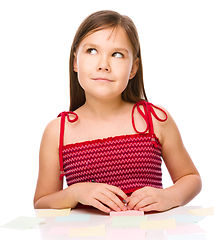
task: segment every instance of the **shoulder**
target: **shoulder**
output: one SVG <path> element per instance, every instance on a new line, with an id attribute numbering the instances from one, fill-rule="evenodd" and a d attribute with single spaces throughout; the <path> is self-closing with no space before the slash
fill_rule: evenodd
<path id="1" fill-rule="evenodd" d="M 62 118 L 64 118 L 65 124 L 68 120 L 70 122 L 74 122 L 78 119 L 78 115 L 74 112 L 68 111 L 63 111 L 65 112 L 61 112 L 57 117 L 57 118 L 54 119 L 49 122 L 46 127 L 44 132 L 46 133 L 46 132 L 53 135 L 57 135 L 59 134 L 60 126 Z"/>
<path id="2" fill-rule="evenodd" d="M 181 140 L 180 139 L 180 134 L 177 126 L 173 118 L 167 109 L 166 110 L 163 106 L 157 105 L 153 105 L 156 107 L 153 107 L 153 108 L 159 119 L 153 116 L 153 122 L 155 131 L 159 138 L 162 145 L 162 147 L 165 143 L 165 146 L 167 142 L 172 140 L 173 138 Z"/>
<path id="3" fill-rule="evenodd" d="M 44 132 L 46 132 L 50 134 L 55 134 L 59 133 L 59 128 L 61 120 L 61 117 L 58 117 L 52 120 L 47 124 Z"/>
<path id="4" fill-rule="evenodd" d="M 157 105 L 156 106 L 160 109 L 155 109 L 155 111 L 160 119 L 164 119 L 165 117 L 165 120 L 163 121 L 158 121 L 162 123 L 161 125 L 165 128 L 163 129 L 170 127 L 175 127 L 177 128 L 176 124 L 172 116 L 168 110 L 161 106 Z"/>
<path id="5" fill-rule="evenodd" d="M 167 111 L 164 107 L 157 104 L 155 104 L 149 103 L 156 114 L 158 116 L 155 118 L 161 122 L 167 122 L 167 121 L 170 117 L 170 115 L 168 111 L 168 109 Z"/>
<path id="6" fill-rule="evenodd" d="M 58 142 L 60 133 L 60 126 L 61 118 L 59 117 L 60 118 L 56 118 L 50 121 L 46 126 L 43 133 L 42 140 L 41 144 L 46 144 L 50 145 L 54 144 L 54 145 L 58 146 Z"/>
<path id="7" fill-rule="evenodd" d="M 158 106 L 167 114 L 167 120 L 163 122 L 156 121 L 156 123 L 158 126 L 161 137 L 161 143 L 163 148 L 170 147 L 168 146 L 176 145 L 181 147 L 183 144 L 179 129 L 175 121 L 169 111 L 162 107 L 163 106 Z M 159 111 L 158 114 L 162 115 L 161 111 L 160 113 Z"/>

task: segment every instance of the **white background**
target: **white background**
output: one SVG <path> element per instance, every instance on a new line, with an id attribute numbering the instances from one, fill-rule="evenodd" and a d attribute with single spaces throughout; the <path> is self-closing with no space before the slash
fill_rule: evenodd
<path id="1" fill-rule="evenodd" d="M 62 111 L 69 109 L 69 59 L 70 49 L 75 32 L 84 18 L 94 11 L 106 9 L 115 10 L 132 18 L 136 25 L 139 33 L 141 44 L 144 69 L 144 78 L 146 91 L 150 102 L 163 106 L 171 113 L 179 128 L 185 145 L 201 175 L 203 183 L 203 191 L 189 205 L 214 206 L 213 185 L 214 181 L 213 160 L 213 138 L 214 134 L 213 117 L 214 43 L 214 6 L 213 1 L 201 0 L 183 0 L 177 1 L 171 0 L 123 1 L 39 0 L 1 0 L 0 5 L 0 132 L 1 139 L 0 172 L 0 226 L 10 220 L 11 216 L 18 217 L 33 208 L 33 200 L 38 172 L 38 158 L 40 142 L 45 126 Z M 168 173 L 163 165 L 163 181 L 164 187 L 171 186 L 171 181 Z"/>

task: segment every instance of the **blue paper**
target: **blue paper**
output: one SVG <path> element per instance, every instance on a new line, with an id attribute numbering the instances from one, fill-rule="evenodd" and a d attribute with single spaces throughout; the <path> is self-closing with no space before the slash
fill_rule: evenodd
<path id="1" fill-rule="evenodd" d="M 184 234 L 186 235 L 180 234 L 182 235 L 169 235 L 167 236 L 167 240 L 205 240 L 207 239 L 205 234 Z"/>
<path id="2" fill-rule="evenodd" d="M 167 219 L 175 218 L 176 222 L 191 223 L 196 223 L 203 219 L 205 216 L 188 215 L 187 215 L 174 215 L 169 218 Z"/>
<path id="3" fill-rule="evenodd" d="M 89 221 L 90 219 L 90 214 L 76 214 L 78 215 L 71 214 L 73 215 L 66 216 L 62 216 L 56 217 L 55 222 L 79 222 L 83 221 L 81 222 Z"/>

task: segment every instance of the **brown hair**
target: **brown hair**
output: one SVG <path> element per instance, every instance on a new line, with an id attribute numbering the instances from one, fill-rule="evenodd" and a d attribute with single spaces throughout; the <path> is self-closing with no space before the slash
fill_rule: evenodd
<path id="1" fill-rule="evenodd" d="M 70 57 L 70 61 L 69 65 L 70 69 L 70 111 L 74 111 L 85 103 L 85 94 L 83 89 L 80 85 L 77 77 L 77 73 L 73 69 L 74 54 L 76 51 L 80 43 L 84 38 L 93 33 L 102 29 L 122 27 L 127 34 L 133 46 L 134 59 L 139 58 L 139 65 L 138 70 L 134 78 L 130 80 L 126 88 L 122 93 L 122 99 L 127 102 L 131 102 L 135 103 L 143 99 L 147 101 L 143 80 L 143 70 L 141 58 L 141 53 L 139 39 L 138 35 L 137 30 L 133 22 L 129 17 L 125 16 L 113 11 L 107 10 L 103 10 L 94 13 L 88 16 L 82 23 L 79 27 L 74 38 L 71 48 Z"/>

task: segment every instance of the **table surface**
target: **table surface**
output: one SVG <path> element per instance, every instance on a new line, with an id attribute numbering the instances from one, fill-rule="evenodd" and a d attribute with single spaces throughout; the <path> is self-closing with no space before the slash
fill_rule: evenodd
<path id="1" fill-rule="evenodd" d="M 46 220 L 38 226 L 34 228 L 27 230 L 16 230 L 12 229 L 0 228 L 0 238 L 5 240 L 10 239 L 19 239 L 19 238 L 23 240 L 27 239 L 31 239 L 58 240 L 56 239 L 64 240 L 68 239 L 79 240 L 115 240 L 109 234 L 112 230 L 121 234 L 119 235 L 115 235 L 115 239 L 123 239 L 122 232 L 129 234 L 129 230 L 133 234 L 131 240 L 144 240 L 142 239 L 151 240 L 163 240 L 172 239 L 171 237 L 175 237 L 173 239 L 188 239 L 184 237 L 186 236 L 180 234 L 181 232 L 187 234 L 186 229 L 196 229 L 194 233 L 188 234 L 189 240 L 202 240 L 206 239 L 209 240 L 214 239 L 214 216 L 208 216 L 203 219 L 197 223 L 176 223 L 176 229 L 179 232 L 175 235 L 173 232 L 173 236 L 166 229 L 152 230 L 145 230 L 145 236 L 140 236 L 139 231 L 140 227 L 112 227 L 111 224 L 112 218 L 108 215 L 104 214 L 99 211 L 95 209 L 73 209 L 70 214 L 90 214 L 90 222 L 71 222 L 73 223 L 65 222 L 55 222 L 55 217 L 46 218 Z M 60 226 L 67 227 L 89 227 L 96 226 L 104 224 L 106 229 L 106 235 L 101 237 L 70 237 L 66 235 L 53 235 L 47 234 L 52 227 Z M 149 220 L 163 220 L 168 218 L 176 214 L 187 215 L 191 215 L 188 210 L 200 208 L 201 207 L 186 206 L 182 207 L 178 207 L 165 212 L 152 214 L 145 214 Z M 34 217 L 37 215 L 38 210 L 31 209 L 33 210 L 27 214 L 23 216 Z M 18 215 L 13 218 L 19 217 Z"/>

